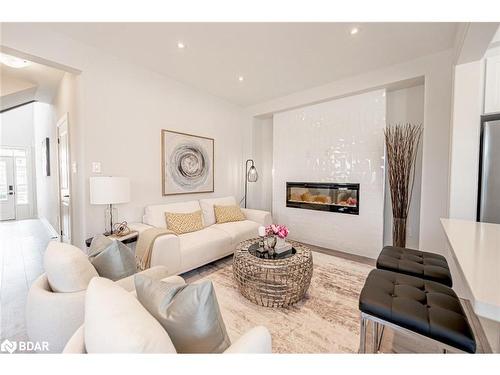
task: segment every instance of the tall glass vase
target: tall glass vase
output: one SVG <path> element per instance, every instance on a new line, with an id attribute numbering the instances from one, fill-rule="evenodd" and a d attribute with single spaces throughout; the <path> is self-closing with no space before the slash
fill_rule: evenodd
<path id="1" fill-rule="evenodd" d="M 406 247 L 406 223 L 407 219 L 405 218 L 393 218 L 393 245 L 399 247 Z"/>

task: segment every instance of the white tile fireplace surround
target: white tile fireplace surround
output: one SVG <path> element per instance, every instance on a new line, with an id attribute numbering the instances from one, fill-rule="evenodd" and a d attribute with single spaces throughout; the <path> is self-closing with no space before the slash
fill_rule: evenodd
<path id="1" fill-rule="evenodd" d="M 275 221 L 289 226 L 291 238 L 316 245 L 360 255 L 375 258 L 381 250 L 383 242 L 384 178 L 384 135 L 386 104 L 385 89 L 339 99 L 277 114 L 274 117 L 273 154 L 274 171 L 273 188 L 273 214 Z M 349 215 L 340 213 L 310 210 L 286 207 L 286 181 L 318 182 L 359 183 L 359 215 Z"/>

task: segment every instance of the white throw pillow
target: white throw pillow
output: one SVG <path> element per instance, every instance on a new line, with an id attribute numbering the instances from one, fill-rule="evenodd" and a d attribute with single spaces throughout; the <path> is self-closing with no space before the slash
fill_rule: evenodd
<path id="1" fill-rule="evenodd" d="M 51 241 L 48 245 L 44 255 L 44 267 L 50 287 L 55 292 L 78 292 L 86 289 L 89 283 L 92 278 L 98 276 L 98 273 L 89 261 L 86 255 L 78 248 L 69 244 L 53 241 Z"/>
<path id="2" fill-rule="evenodd" d="M 86 295 L 85 308 L 85 323 L 84 327 L 85 345 L 87 353 L 177 353 L 167 333 L 157 320 L 151 315 L 147 311 L 133 295 L 110 280 L 104 278 L 96 277 L 89 284 Z"/>
<path id="3" fill-rule="evenodd" d="M 202 199 L 199 201 L 203 214 L 204 224 L 207 228 L 207 226 L 215 225 L 216 221 L 214 210 L 214 205 L 225 206 L 237 205 L 235 198 L 232 196 L 208 199 Z"/>

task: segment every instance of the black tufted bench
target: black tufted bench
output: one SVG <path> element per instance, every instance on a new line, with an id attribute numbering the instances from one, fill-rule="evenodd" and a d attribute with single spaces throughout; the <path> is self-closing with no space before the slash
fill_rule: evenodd
<path id="1" fill-rule="evenodd" d="M 367 320 L 371 320 L 373 324 L 374 352 L 378 350 L 379 325 L 392 327 L 396 329 L 422 335 L 439 342 L 445 351 L 452 348 L 471 353 L 475 352 L 476 344 L 472 330 L 458 297 L 452 289 L 442 284 L 394 272 L 376 269 L 371 271 L 367 278 L 359 299 L 359 308 L 361 312 L 361 329 L 360 352 L 365 353 L 366 330 Z"/>
<path id="2" fill-rule="evenodd" d="M 452 286 L 452 280 L 450 271 L 446 259 L 442 256 L 437 254 L 410 249 L 392 246 L 387 246 L 382 249 L 376 264 L 377 268 L 396 272 L 418 277 L 429 280 L 441 283 L 450 287 Z"/>

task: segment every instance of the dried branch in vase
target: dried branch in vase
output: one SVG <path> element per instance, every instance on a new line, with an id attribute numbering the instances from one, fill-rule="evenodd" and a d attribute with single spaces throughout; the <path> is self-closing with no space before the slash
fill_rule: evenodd
<path id="1" fill-rule="evenodd" d="M 385 130 L 385 138 L 387 158 L 387 171 L 391 196 L 393 219 L 393 242 L 395 246 L 405 247 L 406 243 L 406 218 L 407 220 L 412 195 L 415 176 L 415 168 L 418 146 L 422 132 L 422 125 L 406 124 L 389 125 Z"/>

